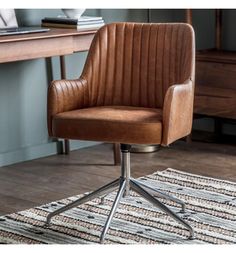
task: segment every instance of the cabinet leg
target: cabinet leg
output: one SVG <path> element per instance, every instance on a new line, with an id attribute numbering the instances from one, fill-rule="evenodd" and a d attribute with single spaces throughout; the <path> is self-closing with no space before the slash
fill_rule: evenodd
<path id="1" fill-rule="evenodd" d="M 186 135 L 185 141 L 186 139 L 187 144 L 191 144 L 192 142 L 192 135 L 190 133 L 187 137 Z"/>
<path id="2" fill-rule="evenodd" d="M 214 132 L 215 138 L 217 141 L 221 140 L 222 134 L 222 130 L 223 126 L 222 121 L 221 119 L 215 118 L 214 121 Z"/>

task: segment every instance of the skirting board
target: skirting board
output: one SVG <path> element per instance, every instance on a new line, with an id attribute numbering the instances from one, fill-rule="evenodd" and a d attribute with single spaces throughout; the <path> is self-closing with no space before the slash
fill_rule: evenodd
<path id="1" fill-rule="evenodd" d="M 1 153 L 0 154 L 0 167 L 10 165 L 16 163 L 27 161 L 39 158 L 57 154 L 60 153 L 60 150 L 62 146 L 62 141 L 57 141 L 59 142 L 51 142 L 39 145 L 26 147 L 17 150 Z M 92 146 L 99 144 L 98 142 L 80 141 L 71 141 L 71 150 L 74 150 L 87 147 Z"/>

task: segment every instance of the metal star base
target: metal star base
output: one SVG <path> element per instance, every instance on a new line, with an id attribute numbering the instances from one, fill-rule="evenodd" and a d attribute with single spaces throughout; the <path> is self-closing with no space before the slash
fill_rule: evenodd
<path id="1" fill-rule="evenodd" d="M 102 197 L 102 201 L 104 200 L 104 196 L 112 192 L 118 188 L 118 192 L 117 193 L 113 204 L 110 212 L 107 219 L 100 237 L 100 243 L 103 243 L 108 230 L 119 203 L 122 197 L 130 196 L 129 195 L 130 190 L 132 190 L 157 207 L 170 216 L 189 230 L 189 235 L 188 239 L 194 239 L 194 232 L 192 227 L 180 217 L 172 211 L 165 205 L 157 199 L 158 196 L 162 198 L 169 199 L 181 205 L 181 212 L 185 213 L 185 203 L 182 201 L 176 198 L 159 191 L 130 177 L 130 150 L 131 146 L 127 144 L 121 144 L 122 163 L 121 168 L 121 177 L 106 185 L 100 188 L 65 206 L 51 213 L 47 217 L 46 224 L 44 225 L 49 226 L 51 221 L 52 217 L 68 210 L 92 200 L 98 197 Z M 154 193 L 155 195 L 151 194 L 150 192 Z"/>

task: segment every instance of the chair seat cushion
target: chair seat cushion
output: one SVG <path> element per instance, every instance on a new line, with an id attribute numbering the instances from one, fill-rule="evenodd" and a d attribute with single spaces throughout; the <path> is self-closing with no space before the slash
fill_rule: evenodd
<path id="1" fill-rule="evenodd" d="M 162 135 L 162 110 L 155 108 L 132 107 L 128 106 L 100 106 L 98 107 L 94 107 L 76 110 L 60 113 L 53 117 L 52 124 L 53 136 L 59 138 L 87 140 L 122 143 L 137 144 L 160 144 Z"/>

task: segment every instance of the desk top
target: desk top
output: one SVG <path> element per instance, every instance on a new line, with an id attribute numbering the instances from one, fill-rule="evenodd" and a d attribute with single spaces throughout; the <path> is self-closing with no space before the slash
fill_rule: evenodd
<path id="1" fill-rule="evenodd" d="M 34 33 L 17 35 L 13 35 L 1 36 L 0 39 L 0 43 L 5 43 L 21 41 L 35 40 L 42 39 L 55 38 L 71 36 L 76 36 L 91 35 L 95 34 L 97 30 L 85 31 L 78 31 L 75 29 L 69 29 L 53 28 L 49 28 L 51 29 L 47 32 Z"/>

